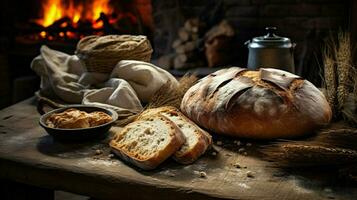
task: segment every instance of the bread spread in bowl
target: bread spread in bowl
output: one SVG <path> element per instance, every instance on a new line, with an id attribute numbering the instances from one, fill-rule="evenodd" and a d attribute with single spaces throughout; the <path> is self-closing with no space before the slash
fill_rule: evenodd
<path id="1" fill-rule="evenodd" d="M 181 105 L 182 112 L 202 127 L 217 133 L 234 136 L 259 139 L 290 138 L 299 136 L 310 133 L 316 128 L 330 122 L 332 115 L 331 109 L 326 99 L 321 91 L 308 81 L 294 74 L 281 70 L 269 68 L 262 68 L 257 71 L 253 71 L 243 68 L 233 67 L 220 70 L 205 77 L 187 91 L 183 98 Z"/>
<path id="2" fill-rule="evenodd" d="M 89 113 L 74 108 L 70 108 L 60 113 L 55 113 L 49 116 L 46 121 L 46 125 L 51 128 L 77 129 L 78 128 L 87 128 L 101 125 L 109 122 L 112 121 L 112 117 L 105 113 L 100 111 L 97 111 Z"/>

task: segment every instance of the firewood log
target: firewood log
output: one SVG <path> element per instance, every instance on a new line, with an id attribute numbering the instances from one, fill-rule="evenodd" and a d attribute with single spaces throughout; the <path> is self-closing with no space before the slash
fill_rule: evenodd
<path id="1" fill-rule="evenodd" d="M 172 44 L 172 48 L 176 49 L 176 48 L 182 44 L 182 41 L 179 39 L 175 39 L 177 40 L 174 40 Z"/>
<path id="2" fill-rule="evenodd" d="M 184 27 L 188 32 L 197 33 L 199 29 L 199 19 L 197 18 L 191 18 L 193 19 L 189 19 L 184 23 Z"/>
<path id="3" fill-rule="evenodd" d="M 183 53 L 193 51 L 196 47 L 196 42 L 192 41 L 188 42 L 187 42 L 178 46 L 175 48 L 174 48 L 177 54 L 178 53 Z"/>
<path id="4" fill-rule="evenodd" d="M 184 42 L 188 40 L 189 40 L 190 36 L 188 32 L 184 28 L 180 28 L 178 32 L 178 35 L 181 41 Z"/>

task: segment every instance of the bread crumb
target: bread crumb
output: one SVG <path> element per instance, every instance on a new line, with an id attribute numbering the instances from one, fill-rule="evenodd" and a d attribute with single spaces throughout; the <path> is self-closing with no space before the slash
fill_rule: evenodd
<path id="1" fill-rule="evenodd" d="M 240 146 L 242 144 L 241 141 L 237 141 L 236 145 L 237 143 L 237 146 Z"/>
<path id="2" fill-rule="evenodd" d="M 219 146 L 220 146 L 224 143 L 222 141 L 218 141 L 215 143 Z"/>
<path id="3" fill-rule="evenodd" d="M 239 148 L 238 151 L 239 153 L 243 153 L 245 150 L 245 148 Z"/>
<path id="4" fill-rule="evenodd" d="M 251 171 L 247 171 L 246 173 L 247 177 L 252 178 L 254 178 L 255 177 L 253 173 Z"/>
<path id="5" fill-rule="evenodd" d="M 249 154 L 247 152 L 243 152 L 243 155 L 246 156 Z"/>
<path id="6" fill-rule="evenodd" d="M 246 143 L 246 146 L 252 146 L 252 143 Z"/>
<path id="7" fill-rule="evenodd" d="M 199 174 L 201 178 L 206 178 L 207 176 L 206 172 L 200 171 Z"/>
<path id="8" fill-rule="evenodd" d="M 109 154 L 108 157 L 110 159 L 114 157 L 114 154 Z"/>
<path id="9" fill-rule="evenodd" d="M 97 155 L 99 155 L 103 153 L 103 151 L 98 149 L 95 151 L 96 156 Z"/>
<path id="10" fill-rule="evenodd" d="M 217 156 L 217 152 L 214 151 L 210 154 L 213 156 Z"/>

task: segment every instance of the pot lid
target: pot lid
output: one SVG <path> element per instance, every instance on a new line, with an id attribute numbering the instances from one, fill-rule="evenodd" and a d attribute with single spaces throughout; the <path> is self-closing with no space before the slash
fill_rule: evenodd
<path id="1" fill-rule="evenodd" d="M 291 44 L 291 40 L 289 38 L 285 37 L 277 36 L 274 32 L 278 29 L 275 27 L 266 27 L 267 33 L 266 35 L 253 38 L 252 43 L 256 43 L 262 45 L 276 45 L 278 46 L 283 45 L 287 45 Z"/>

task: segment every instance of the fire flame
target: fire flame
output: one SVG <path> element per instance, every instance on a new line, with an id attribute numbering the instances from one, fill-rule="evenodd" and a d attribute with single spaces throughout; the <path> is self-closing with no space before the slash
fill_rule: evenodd
<path id="1" fill-rule="evenodd" d="M 62 18 L 67 17 L 72 21 L 74 28 L 80 20 L 86 20 L 92 22 L 93 28 L 100 28 L 104 25 L 101 21 L 97 22 L 100 17 L 100 14 L 103 13 L 108 15 L 112 14 L 113 10 L 110 6 L 109 1 L 111 0 L 93 0 L 88 4 L 79 3 L 75 5 L 74 0 L 65 1 L 68 3 L 63 3 L 63 0 L 43 0 L 42 7 L 42 15 L 43 15 L 42 19 L 37 20 L 37 23 L 45 27 L 47 27 L 51 25 L 58 20 Z"/>

